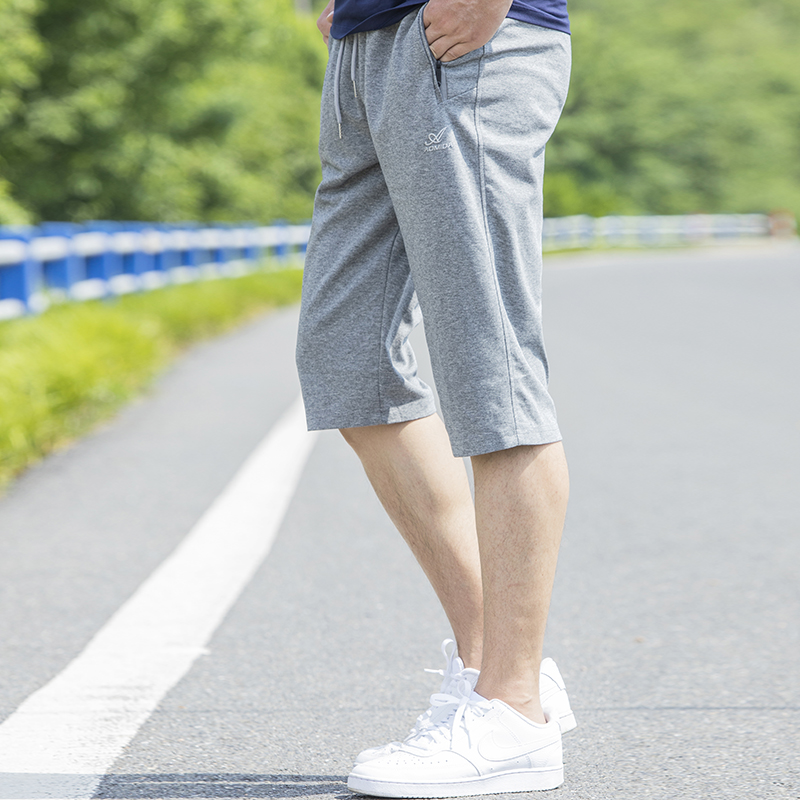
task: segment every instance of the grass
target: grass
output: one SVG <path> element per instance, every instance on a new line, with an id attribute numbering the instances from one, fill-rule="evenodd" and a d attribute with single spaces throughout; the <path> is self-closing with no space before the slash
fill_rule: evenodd
<path id="1" fill-rule="evenodd" d="M 193 342 L 222 332 L 266 309 L 298 300 L 303 273 L 297 268 L 271 272 L 257 272 L 239 278 L 192 283 L 108 300 L 55 306 L 42 315 L 0 323 L 0 489 L 24 469 L 85 432 L 143 390 L 180 351 Z"/>

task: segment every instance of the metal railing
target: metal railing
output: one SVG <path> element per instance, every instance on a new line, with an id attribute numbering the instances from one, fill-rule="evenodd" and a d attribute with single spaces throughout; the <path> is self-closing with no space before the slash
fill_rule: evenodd
<path id="1" fill-rule="evenodd" d="M 94 299 L 201 279 L 241 275 L 257 268 L 267 255 L 283 260 L 293 252 L 304 253 L 311 226 L 280 224 L 265 226 L 213 226 L 99 222 L 83 226 L 64 223 L 47 223 L 34 228 L 0 228 L 0 320 L 43 311 L 54 301 Z M 723 215 L 568 217 L 544 219 L 543 246 L 545 251 L 600 247 L 652 247 L 732 241 L 794 231 L 794 218 L 778 231 L 775 219 L 763 214 Z"/>
<path id="2" fill-rule="evenodd" d="M 305 252 L 310 225 L 233 226 L 227 227 L 173 226 L 115 223 L 97 223 L 81 226 L 64 223 L 47 223 L 35 228 L 0 228 L 0 320 L 43 311 L 54 301 L 96 299 L 108 296 L 158 288 L 171 283 L 183 283 L 195 280 L 242 275 L 258 267 L 268 255 L 281 262 L 295 252 Z"/>
<path id="3" fill-rule="evenodd" d="M 596 218 L 585 215 L 545 219 L 543 229 L 543 247 L 545 251 L 599 247 L 657 247 L 726 242 L 749 238 L 769 236 L 777 232 L 775 227 L 788 224 L 782 215 L 779 221 L 765 214 L 695 214 L 689 215 L 641 216 L 609 216 Z"/>

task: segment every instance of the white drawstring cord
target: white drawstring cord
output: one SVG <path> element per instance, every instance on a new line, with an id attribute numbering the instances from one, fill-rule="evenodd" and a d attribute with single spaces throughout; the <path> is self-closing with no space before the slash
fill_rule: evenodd
<path id="1" fill-rule="evenodd" d="M 357 35 L 353 37 L 353 45 L 351 57 L 351 80 L 353 85 L 354 97 L 358 98 L 356 87 L 356 66 L 358 51 L 358 39 Z"/>
<path id="2" fill-rule="evenodd" d="M 345 43 L 343 39 L 339 45 L 334 74 L 334 84 L 333 88 L 334 100 L 334 109 L 337 121 L 339 134 L 339 138 L 342 139 L 342 117 L 339 94 L 340 88 L 340 73 Z"/>
<path id="3" fill-rule="evenodd" d="M 340 139 L 342 138 L 342 115 L 340 97 L 340 82 L 343 58 L 347 40 L 343 39 L 340 43 L 337 55 L 334 76 L 334 85 L 333 89 L 334 97 L 334 107 Z M 358 51 L 358 40 L 357 35 L 353 35 L 352 40 L 350 74 L 351 80 L 353 85 L 354 97 L 358 98 L 356 87 L 356 66 Z"/>

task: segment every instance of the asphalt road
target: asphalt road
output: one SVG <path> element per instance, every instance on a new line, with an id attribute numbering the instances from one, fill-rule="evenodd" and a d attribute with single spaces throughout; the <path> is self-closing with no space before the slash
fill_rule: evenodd
<path id="1" fill-rule="evenodd" d="M 571 467 L 572 495 L 546 647 L 562 668 L 580 726 L 565 738 L 566 782 L 555 798 L 800 798 L 800 247 L 788 246 L 663 253 L 596 254 L 550 257 L 545 274 L 545 305 L 552 383 Z M 165 697 L 101 783 L 98 798 L 349 797 L 343 781 L 358 750 L 404 734 L 438 683 L 421 668 L 441 666 L 438 645 L 449 629 L 422 574 L 384 516 L 355 458 L 336 433 L 324 433 L 313 450 L 272 550 L 187 676 Z M 191 351 L 144 397 L 103 428 L 27 473 L 0 502 L 0 721 L 77 656 L 100 627 L 174 549 L 299 392 L 293 368 L 294 309 L 277 313 Z"/>

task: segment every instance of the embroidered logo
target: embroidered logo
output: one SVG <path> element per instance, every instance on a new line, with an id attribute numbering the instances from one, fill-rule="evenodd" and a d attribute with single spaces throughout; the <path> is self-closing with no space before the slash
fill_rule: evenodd
<path id="1" fill-rule="evenodd" d="M 453 148 L 454 146 L 452 141 L 442 141 L 448 129 L 447 125 L 437 133 L 429 133 L 425 144 L 424 151 L 429 152 L 437 150 L 444 150 Z"/>

